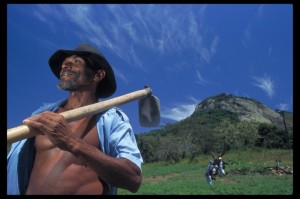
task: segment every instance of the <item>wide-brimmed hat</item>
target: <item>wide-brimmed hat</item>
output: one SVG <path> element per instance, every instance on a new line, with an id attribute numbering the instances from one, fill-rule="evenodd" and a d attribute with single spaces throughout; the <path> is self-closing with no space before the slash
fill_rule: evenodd
<path id="1" fill-rule="evenodd" d="M 100 51 L 88 44 L 84 43 L 79 45 L 78 45 L 76 49 L 74 50 L 63 50 L 61 49 L 56 51 L 49 59 L 49 64 L 52 71 L 59 80 L 60 78 L 60 73 L 62 65 L 62 62 L 68 57 L 74 55 L 82 56 L 83 58 L 87 58 L 89 59 L 91 63 L 90 62 L 92 68 L 101 69 L 105 70 L 106 74 L 104 79 L 102 79 L 97 88 L 96 95 L 99 98 L 105 98 L 111 96 L 116 90 L 116 83 L 115 76 L 113 70 L 111 66 L 104 56 Z"/>

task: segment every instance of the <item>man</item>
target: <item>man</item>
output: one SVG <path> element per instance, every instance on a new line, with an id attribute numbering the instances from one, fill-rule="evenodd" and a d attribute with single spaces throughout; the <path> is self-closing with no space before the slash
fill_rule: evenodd
<path id="1" fill-rule="evenodd" d="M 215 161 L 211 160 L 210 159 L 209 164 L 205 173 L 206 179 L 208 184 L 210 185 L 214 184 L 212 182 L 214 167 L 214 162 Z"/>
<path id="2" fill-rule="evenodd" d="M 49 64 L 52 71 L 59 80 L 58 85 L 60 89 L 70 91 L 68 99 L 42 106 L 29 117 L 23 121 L 24 124 L 39 131 L 37 136 L 14 143 L 7 157 L 7 194 L 12 195 L 18 194 L 35 195 L 86 195 L 117 194 L 117 187 L 126 189 L 132 192 L 137 192 L 142 182 L 141 167 L 143 160 L 137 145 L 133 131 L 128 118 L 119 108 L 113 108 L 91 117 L 86 117 L 73 122 L 69 123 L 59 113 L 98 102 L 98 98 L 105 98 L 110 96 L 116 91 L 116 83 L 113 69 L 99 50 L 87 44 L 81 44 L 74 50 L 58 50 L 49 58 Z"/>
<path id="3" fill-rule="evenodd" d="M 228 164 L 223 161 L 221 156 L 218 157 L 219 161 L 218 172 L 219 177 L 227 175 L 225 173 L 225 169 L 224 171 L 225 167 L 225 164 Z"/>

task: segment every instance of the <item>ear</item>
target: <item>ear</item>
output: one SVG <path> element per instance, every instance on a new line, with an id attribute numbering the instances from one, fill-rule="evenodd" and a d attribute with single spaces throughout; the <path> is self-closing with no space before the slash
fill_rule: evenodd
<path id="1" fill-rule="evenodd" d="M 101 70 L 97 70 L 94 77 L 94 81 L 100 81 L 104 78 L 106 74 L 105 71 L 100 69 Z"/>

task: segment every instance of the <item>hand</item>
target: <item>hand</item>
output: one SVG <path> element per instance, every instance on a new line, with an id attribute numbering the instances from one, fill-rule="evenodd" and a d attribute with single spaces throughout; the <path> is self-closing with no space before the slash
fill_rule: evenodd
<path id="1" fill-rule="evenodd" d="M 47 136 L 48 138 L 54 145 L 63 150 L 67 150 L 70 149 L 71 145 L 76 142 L 77 137 L 73 134 L 71 130 L 68 126 L 67 122 L 64 117 L 60 114 L 48 111 L 44 112 L 25 119 L 22 123 L 38 130 L 40 134 Z"/>

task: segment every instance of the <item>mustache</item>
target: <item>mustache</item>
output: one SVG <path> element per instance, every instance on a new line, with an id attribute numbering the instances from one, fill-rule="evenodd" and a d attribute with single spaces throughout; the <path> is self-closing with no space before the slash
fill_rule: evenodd
<path id="1" fill-rule="evenodd" d="M 75 77 L 79 76 L 80 72 L 79 74 L 79 71 L 74 71 L 67 69 L 63 69 L 60 74 L 60 78 L 61 77 L 66 73 L 74 75 Z"/>
<path id="2" fill-rule="evenodd" d="M 80 75 L 80 72 L 78 71 L 74 71 L 67 69 L 65 69 L 61 71 L 60 80 L 58 84 L 57 85 L 58 88 L 62 90 L 70 90 L 68 91 L 76 90 L 77 86 L 76 83 Z M 65 82 L 62 77 L 67 73 L 67 74 L 71 74 L 75 77 L 69 82 Z"/>

